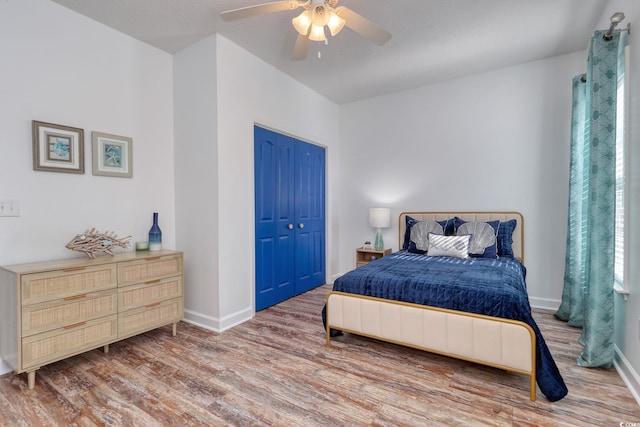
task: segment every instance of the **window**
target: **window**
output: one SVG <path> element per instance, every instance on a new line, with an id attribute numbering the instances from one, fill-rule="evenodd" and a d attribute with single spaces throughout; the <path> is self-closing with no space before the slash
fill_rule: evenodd
<path id="1" fill-rule="evenodd" d="M 625 177 L 626 161 L 626 140 L 627 92 L 626 77 L 628 74 L 626 64 L 618 75 L 616 115 L 616 157 L 615 178 L 616 182 L 615 195 L 615 254 L 614 277 L 614 286 L 618 289 L 625 289 L 624 271 L 625 263 L 625 205 L 626 181 Z M 628 57 L 628 46 L 625 49 L 625 56 Z"/>

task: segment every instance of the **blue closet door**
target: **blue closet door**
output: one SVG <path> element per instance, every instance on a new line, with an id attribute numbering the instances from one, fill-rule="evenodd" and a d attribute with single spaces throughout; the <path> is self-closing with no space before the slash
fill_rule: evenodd
<path id="1" fill-rule="evenodd" d="M 293 139 L 255 126 L 254 133 L 255 204 L 255 244 L 256 284 L 256 311 L 268 307 L 295 295 L 295 284 L 294 271 L 290 268 L 295 261 L 294 203 L 295 199 L 294 188 L 295 141 Z"/>
<path id="2" fill-rule="evenodd" d="M 255 222 L 256 310 L 260 310 L 325 283 L 325 156 L 323 148 L 256 126 L 254 130 Z"/>
<path id="3" fill-rule="evenodd" d="M 295 219 L 296 223 L 295 248 L 295 265 L 296 293 L 302 293 L 325 283 L 325 152 L 323 148 L 297 140 L 295 148 Z"/>

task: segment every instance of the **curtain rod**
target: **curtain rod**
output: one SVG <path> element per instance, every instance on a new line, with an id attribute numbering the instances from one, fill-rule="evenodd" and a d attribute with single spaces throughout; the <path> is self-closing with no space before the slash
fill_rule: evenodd
<path id="1" fill-rule="evenodd" d="M 625 19 L 625 14 L 622 12 L 615 12 L 610 18 L 611 23 L 608 31 L 604 34 L 603 39 L 607 41 L 612 40 L 616 26 Z M 630 35 L 630 30 L 631 24 L 627 22 L 627 27 L 623 29 L 617 31 L 620 32 L 627 31 Z"/>

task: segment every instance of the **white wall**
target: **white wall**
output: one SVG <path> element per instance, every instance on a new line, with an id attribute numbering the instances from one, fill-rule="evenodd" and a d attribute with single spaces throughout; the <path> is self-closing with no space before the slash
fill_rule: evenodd
<path id="1" fill-rule="evenodd" d="M 327 206 L 328 230 L 331 230 L 333 214 L 338 208 L 333 201 L 333 192 L 337 189 L 338 177 L 336 165 L 339 153 L 339 111 L 336 105 L 222 37 L 218 35 L 218 130 L 219 164 L 219 216 L 221 249 L 219 260 L 220 299 L 221 303 L 220 317 L 223 328 L 244 320 L 254 310 L 255 271 L 254 254 L 253 125 L 257 123 L 308 141 L 327 147 Z M 332 259 L 332 254 L 337 248 L 337 242 L 331 233 L 327 233 L 328 260 Z M 335 267 L 329 263 L 326 273 L 330 276 Z"/>
<path id="2" fill-rule="evenodd" d="M 174 214 L 173 128 L 171 56 L 47 0 L 0 1 L 0 122 L 2 155 L 0 159 L 0 199 L 16 199 L 20 201 L 21 217 L 0 218 L 0 264 L 6 264 L 77 256 L 65 248 L 66 243 L 88 227 L 113 231 L 122 237 L 132 235 L 134 240 L 146 240 L 154 211 L 158 211 L 165 247 L 171 248 L 175 246 Z M 75 174 L 34 171 L 32 165 L 31 120 L 50 122 L 85 129 L 85 174 Z M 91 130 L 133 137 L 133 179 L 92 175 Z"/>
<path id="3" fill-rule="evenodd" d="M 77 14 L 48 0 L 0 1 L 0 148 L 0 199 L 20 200 L 21 215 L 17 217 L 0 217 L 0 265 L 82 256 L 64 247 L 77 234 L 92 226 L 102 231 L 115 231 L 120 237 L 133 236 L 132 241 L 146 240 L 154 211 L 159 212 L 164 248 L 175 248 L 172 83 L 172 57 L 167 54 Z M 85 174 L 75 174 L 34 171 L 32 165 L 31 120 L 50 122 L 85 129 Z M 133 178 L 118 178 L 92 175 L 91 130 L 127 136 L 133 138 Z"/>
<path id="4" fill-rule="evenodd" d="M 217 56 L 215 75 L 211 72 L 209 81 L 203 81 L 207 87 L 212 80 L 216 82 L 217 106 L 202 105 L 198 95 L 196 105 L 176 104 L 176 117 L 193 113 L 203 117 L 217 109 L 217 118 L 210 119 L 218 125 L 216 138 L 200 138 L 203 144 L 216 144 L 218 163 L 208 172 L 204 172 L 204 182 L 200 172 L 191 172 L 188 177 L 181 176 L 177 184 L 177 194 L 181 194 L 196 189 L 210 199 L 208 185 L 217 185 L 217 202 L 211 201 L 211 207 L 218 207 L 216 212 L 197 206 L 177 206 L 178 217 L 183 217 L 181 211 L 189 211 L 184 217 L 196 221 L 206 215 L 212 215 L 217 225 L 211 231 L 205 226 L 201 231 L 205 237 L 188 243 L 189 253 L 198 253 L 198 258 L 213 263 L 217 252 L 217 267 L 210 277 L 204 277 L 192 270 L 185 271 L 192 279 L 187 282 L 185 292 L 209 296 L 217 287 L 217 300 L 205 305 L 187 303 L 187 320 L 218 330 L 223 330 L 252 317 L 254 313 L 255 266 L 254 257 L 253 128 L 256 123 L 310 142 L 327 147 L 327 267 L 328 277 L 338 271 L 338 242 L 334 234 L 338 209 L 335 198 L 339 176 L 337 169 L 339 150 L 339 109 L 336 105 L 219 35 L 202 42 L 211 47 L 216 42 L 215 52 Z M 210 71 L 209 58 L 202 64 L 190 50 L 176 56 L 176 80 L 176 92 L 186 84 L 178 80 L 195 74 L 195 70 L 202 65 Z M 176 146 L 179 153 L 183 144 L 194 144 L 187 139 L 176 138 Z M 216 234 L 218 240 L 211 246 L 206 239 Z M 211 182 L 216 174 L 217 182 Z"/>
<path id="5" fill-rule="evenodd" d="M 571 78 L 584 68 L 585 52 L 578 52 L 394 94 L 353 103 L 341 107 L 341 167 L 342 181 L 340 228 L 343 272 L 353 268 L 355 261 L 354 249 L 367 239 L 373 240 L 374 231 L 367 224 L 368 207 L 389 206 L 395 219 L 400 212 L 409 210 L 452 211 L 514 210 L 523 213 L 525 222 L 525 259 L 528 270 L 527 282 L 532 305 L 557 307 L 562 292 L 566 230 L 571 100 Z M 398 248 L 397 218 L 383 235 L 387 247 Z"/>
<path id="6" fill-rule="evenodd" d="M 218 189 L 217 100 L 217 49 L 216 37 L 209 37 L 174 55 L 174 108 L 175 130 L 176 206 L 176 237 L 178 246 L 185 252 L 184 264 L 185 272 L 185 315 L 191 322 L 211 327 L 215 324 L 219 313 L 218 258 L 219 254 Z"/>

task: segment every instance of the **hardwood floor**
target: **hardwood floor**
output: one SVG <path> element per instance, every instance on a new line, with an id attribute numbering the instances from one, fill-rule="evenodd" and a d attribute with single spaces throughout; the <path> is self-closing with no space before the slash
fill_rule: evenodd
<path id="1" fill-rule="evenodd" d="M 35 390 L 27 390 L 26 375 L 6 374 L 0 377 L 0 426 L 154 426 L 226 425 L 241 426 L 268 425 L 291 426 L 371 425 L 540 426 L 619 426 L 621 422 L 640 423 L 640 408 L 615 370 L 579 368 L 574 362 L 581 347 L 576 343 L 581 331 L 554 319 L 550 313 L 535 312 L 535 317 L 569 388 L 569 396 L 551 404 L 539 391 L 536 403 L 529 400 L 528 379 L 524 376 L 352 335 L 335 338 L 327 347 L 319 314 L 330 286 L 324 286 L 258 313 L 255 319 L 219 334 L 182 322 L 178 326 L 178 337 L 172 337 L 170 326 L 113 344 L 108 355 L 96 350 L 44 367 L 38 371 Z"/>

